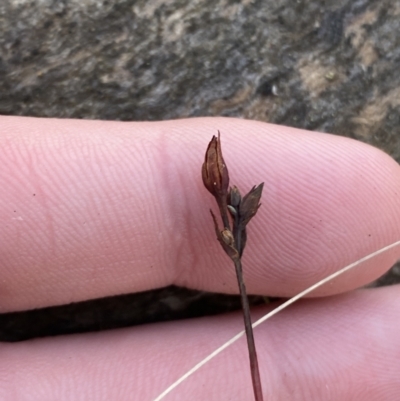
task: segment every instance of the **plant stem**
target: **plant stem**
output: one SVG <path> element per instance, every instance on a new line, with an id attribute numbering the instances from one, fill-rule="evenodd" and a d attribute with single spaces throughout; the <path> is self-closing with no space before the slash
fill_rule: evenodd
<path id="1" fill-rule="evenodd" d="M 238 284 L 241 298 L 241 302 L 243 311 L 244 323 L 247 341 L 249 353 L 251 377 L 252 376 L 253 389 L 255 397 L 255 401 L 263 401 L 262 389 L 260 376 L 257 356 L 251 320 L 249 304 L 245 285 L 243 275 L 241 256 L 243 251 L 242 246 L 242 238 L 243 228 L 241 222 L 241 218 L 238 209 L 233 221 L 233 235 L 235 240 L 235 244 L 240 256 L 234 260 L 235 267 Z"/>
<path id="2" fill-rule="evenodd" d="M 230 229 L 230 225 L 228 215 L 227 208 L 227 204 L 226 199 L 221 200 L 223 201 L 218 202 L 218 204 L 222 221 L 224 226 L 224 228 L 226 228 Z"/>
<path id="3" fill-rule="evenodd" d="M 260 376 L 257 356 L 254 339 L 252 326 L 251 321 L 249 305 L 247 296 L 246 289 L 243 278 L 242 267 L 242 263 L 240 257 L 234 261 L 235 267 L 240 293 L 243 312 L 244 322 L 249 352 L 250 366 L 251 373 L 254 393 L 256 401 L 263 401 L 262 389 Z"/>
<path id="4" fill-rule="evenodd" d="M 233 235 L 235 239 L 235 245 L 237 250 L 238 250 L 240 257 L 242 256 L 242 248 L 241 250 L 242 242 L 242 228 L 240 222 L 239 214 L 238 212 L 234 219 L 233 230 Z"/>

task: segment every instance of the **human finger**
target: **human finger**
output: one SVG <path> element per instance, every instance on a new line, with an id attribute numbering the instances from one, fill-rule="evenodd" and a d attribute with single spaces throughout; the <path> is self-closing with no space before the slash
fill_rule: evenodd
<path id="1" fill-rule="evenodd" d="M 275 316 L 255 330 L 255 336 L 265 399 L 294 400 L 327 399 L 341 401 L 360 399 L 367 401 L 397 401 L 400 388 L 398 373 L 400 368 L 399 321 L 397 317 L 400 304 L 399 286 L 368 290 L 361 290 L 348 294 L 304 301 Z M 242 329 L 242 319 L 239 313 L 229 315 L 150 325 L 104 332 L 43 339 L 11 344 L 0 344 L 0 398 L 19 401 L 50 400 L 134 400 L 151 401 L 188 370 Z M 228 348 L 174 389 L 164 400 L 253 400 L 246 344 L 244 338 Z M 254 315 L 260 315 L 265 307 L 258 310 Z"/>
<path id="2" fill-rule="evenodd" d="M 0 182 L 3 192 L 0 202 L 0 246 L 1 258 L 0 311 L 21 310 L 155 288 L 173 284 L 211 291 L 233 293 L 238 291 L 234 271 L 215 238 L 208 210 L 216 206 L 201 182 L 200 169 L 208 141 L 219 129 L 222 134 L 222 146 L 232 182 L 245 192 L 258 183 L 265 182 L 261 208 L 249 226 L 249 239 L 244 255 L 245 278 L 249 292 L 279 296 L 290 296 L 349 263 L 399 239 L 400 221 L 400 170 L 396 162 L 379 150 L 349 139 L 251 121 L 215 118 L 146 123 L 63 120 L 2 117 L 0 128 Z M 334 293 L 351 289 L 371 281 L 390 267 L 400 254 L 397 248 L 363 265 L 322 289 L 319 294 Z"/>

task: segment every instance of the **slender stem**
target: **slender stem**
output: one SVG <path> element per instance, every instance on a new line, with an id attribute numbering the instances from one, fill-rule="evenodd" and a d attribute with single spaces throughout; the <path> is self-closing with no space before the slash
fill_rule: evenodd
<path id="1" fill-rule="evenodd" d="M 233 237 L 234 235 L 236 249 L 238 250 L 240 257 L 242 256 L 242 252 L 241 248 L 242 244 L 242 227 L 240 223 L 240 219 L 239 212 L 238 210 L 234 220 L 233 229 Z"/>
<path id="2" fill-rule="evenodd" d="M 218 201 L 218 198 L 217 201 L 219 208 L 221 217 L 223 222 L 224 228 L 228 228 L 230 231 L 230 225 L 228 216 L 227 205 L 226 199 L 225 198 L 221 200 L 223 201 Z"/>
<path id="3" fill-rule="evenodd" d="M 235 268 L 239 287 L 243 312 L 244 322 L 247 341 L 249 351 L 250 367 L 255 398 L 256 401 L 263 401 L 262 389 L 259 369 L 257 356 L 254 339 L 249 306 L 248 300 L 246 292 L 246 288 L 244 283 L 242 269 L 242 263 L 240 258 L 234 260 Z"/>
<path id="4" fill-rule="evenodd" d="M 257 356 L 251 320 L 249 304 L 243 276 L 241 256 L 243 251 L 242 246 L 242 234 L 243 230 L 241 222 L 241 217 L 238 209 L 233 222 L 233 234 L 235 241 L 235 246 L 239 253 L 240 257 L 234 260 L 237 279 L 240 292 L 242 308 L 243 310 L 244 323 L 248 347 L 249 353 L 251 377 L 252 376 L 253 389 L 256 401 L 263 401 L 262 389 L 260 376 Z"/>

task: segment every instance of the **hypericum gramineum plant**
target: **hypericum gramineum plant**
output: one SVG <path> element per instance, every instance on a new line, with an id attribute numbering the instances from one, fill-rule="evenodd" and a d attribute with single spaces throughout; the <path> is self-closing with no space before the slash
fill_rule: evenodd
<path id="1" fill-rule="evenodd" d="M 218 131 L 218 137 L 214 136 L 208 146 L 205 156 L 205 160 L 202 166 L 202 177 L 204 185 L 209 192 L 213 195 L 217 202 L 223 225 L 223 231 L 218 227 L 218 223 L 214 213 L 210 210 L 213 220 L 217 238 L 225 252 L 231 259 L 234 263 L 239 287 L 244 318 L 244 322 L 248 346 L 251 372 L 254 393 L 256 401 L 263 401 L 262 389 L 252 327 L 248 300 L 242 270 L 242 263 L 241 259 L 246 243 L 247 238 L 246 227 L 250 220 L 254 217 L 258 210 L 263 187 L 263 183 L 252 188 L 249 193 L 242 197 L 236 185 L 229 189 L 229 175 L 228 170 L 223 158 L 221 147 L 220 134 Z"/>

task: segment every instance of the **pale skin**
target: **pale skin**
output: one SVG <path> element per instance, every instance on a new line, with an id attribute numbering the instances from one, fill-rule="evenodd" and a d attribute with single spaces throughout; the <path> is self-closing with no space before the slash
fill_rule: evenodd
<path id="1" fill-rule="evenodd" d="M 17 311 L 163 287 L 172 284 L 204 290 L 237 293 L 237 285 L 233 267 L 215 238 L 209 208 L 215 208 L 214 200 L 202 185 L 200 169 L 209 139 L 220 130 L 223 150 L 232 181 L 243 193 L 261 182 L 265 183 L 261 209 L 248 227 L 249 237 L 243 260 L 248 293 L 289 297 L 347 264 L 400 239 L 400 169 L 396 162 L 378 150 L 350 139 L 241 120 L 214 118 L 148 123 L 130 123 L 0 117 L 0 312 Z M 357 290 L 387 271 L 400 256 L 399 246 L 349 272 L 313 295 L 338 295 L 301 301 L 254 330 L 265 400 L 398 400 L 400 389 L 400 286 Z M 0 343 L 0 400 L 151 400 L 204 357 L 243 328 L 240 312 L 223 316 L 142 326 L 113 331 L 56 337 L 11 344 Z M 165 400 L 253 400 L 246 348 L 244 339 L 229 348 L 168 395 Z M 267 305 L 254 310 L 253 317 L 259 317 L 271 308 Z"/>

